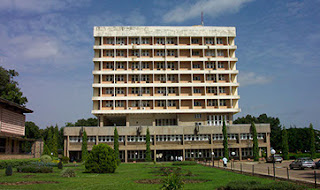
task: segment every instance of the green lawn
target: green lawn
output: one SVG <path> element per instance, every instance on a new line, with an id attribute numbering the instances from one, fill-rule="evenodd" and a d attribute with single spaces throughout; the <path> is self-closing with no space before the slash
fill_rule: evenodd
<path id="1" fill-rule="evenodd" d="M 144 163 L 128 164 L 123 163 L 119 166 L 114 174 L 99 174 L 83 173 L 84 169 L 84 166 L 72 167 L 76 169 L 77 176 L 73 178 L 64 178 L 60 176 L 61 170 L 54 168 L 54 173 L 44 174 L 17 173 L 15 168 L 14 171 L 13 176 L 5 176 L 5 172 L 4 169 L 0 170 L 0 182 L 38 181 L 57 181 L 57 184 L 39 184 L 11 186 L 0 185 L 0 189 L 42 189 L 40 190 L 48 189 L 52 190 L 57 189 L 61 190 L 66 189 L 92 189 L 96 190 L 101 189 L 119 189 L 130 190 L 159 189 L 162 184 L 140 184 L 133 182 L 136 180 L 158 178 L 164 178 L 161 176 L 156 176 L 156 174 L 151 172 L 157 170 L 153 167 L 172 166 L 171 163 L 159 164 L 148 164 Z M 228 183 L 235 180 L 255 180 L 260 181 L 263 183 L 268 183 L 273 181 L 271 180 L 262 178 L 243 175 L 199 165 L 195 165 L 191 166 L 182 166 L 182 170 L 185 171 L 189 170 L 197 176 L 185 177 L 183 178 L 210 180 L 209 182 L 194 184 L 185 184 L 184 189 L 188 189 L 192 190 L 199 189 L 203 190 L 206 189 L 215 189 Z M 36 175 L 30 178 L 23 177 L 27 175 Z"/>

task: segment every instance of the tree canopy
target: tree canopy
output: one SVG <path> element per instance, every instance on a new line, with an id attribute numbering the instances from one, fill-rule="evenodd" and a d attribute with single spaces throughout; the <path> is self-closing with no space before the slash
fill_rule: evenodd
<path id="1" fill-rule="evenodd" d="M 11 101 L 20 105 L 23 106 L 28 102 L 27 98 L 23 96 L 23 94 L 18 86 L 18 82 L 14 80 L 14 76 L 15 77 L 19 76 L 19 73 L 14 70 L 7 70 L 1 66 L 0 67 L 0 97 L 7 100 Z"/>

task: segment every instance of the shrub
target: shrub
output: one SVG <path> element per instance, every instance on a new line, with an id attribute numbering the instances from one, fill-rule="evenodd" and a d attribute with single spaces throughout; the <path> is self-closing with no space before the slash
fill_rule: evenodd
<path id="1" fill-rule="evenodd" d="M 19 166 L 27 165 L 38 160 L 39 159 L 14 159 L 10 160 L 0 160 L 0 169 L 4 169 L 8 167 L 9 165 L 13 168 L 15 168 Z"/>
<path id="2" fill-rule="evenodd" d="M 181 175 L 178 173 L 174 173 L 176 172 L 172 173 L 166 177 L 162 180 L 163 186 L 162 184 L 161 190 L 176 190 L 183 189 L 184 183 L 182 181 Z"/>
<path id="3" fill-rule="evenodd" d="M 114 150 L 107 145 L 105 144 L 99 144 L 94 146 L 93 146 L 92 150 L 87 158 L 86 162 L 85 163 L 86 172 L 95 173 L 114 173 L 117 167 L 117 160 L 115 156 Z"/>
<path id="4" fill-rule="evenodd" d="M 52 158 L 48 155 L 42 155 L 40 158 L 41 161 L 45 163 L 48 163 L 52 161 Z"/>
<path id="5" fill-rule="evenodd" d="M 61 159 L 63 163 L 68 163 L 69 161 L 69 157 L 64 156 L 63 155 Z"/>
<path id="6" fill-rule="evenodd" d="M 261 184 L 260 182 L 254 181 L 235 181 L 228 183 L 225 187 L 221 187 L 217 189 L 220 190 L 289 190 L 287 189 L 294 190 L 300 190 L 304 189 L 303 187 L 298 185 L 286 182 L 278 182 L 266 184 Z"/>
<path id="7" fill-rule="evenodd" d="M 40 166 L 54 167 L 58 167 L 58 164 L 56 163 L 51 162 L 47 163 L 41 162 L 31 162 L 27 165 Z"/>
<path id="8" fill-rule="evenodd" d="M 61 160 L 58 164 L 58 169 L 63 169 L 63 165 Z"/>
<path id="9" fill-rule="evenodd" d="M 34 166 L 30 165 L 28 166 L 21 166 L 17 168 L 17 172 L 22 173 L 51 173 L 53 172 L 53 168 L 52 167 L 42 166 Z"/>
<path id="10" fill-rule="evenodd" d="M 74 169 L 68 168 L 66 169 L 61 172 L 61 176 L 64 177 L 69 177 L 67 178 L 72 177 L 76 177 L 76 174 Z"/>
<path id="11" fill-rule="evenodd" d="M 11 165 L 7 166 L 7 167 L 5 171 L 6 176 L 12 176 L 12 172 L 13 173 Z"/>
<path id="12" fill-rule="evenodd" d="M 173 162 L 172 165 L 195 165 L 198 164 L 194 161 L 181 161 L 183 162 L 175 161 L 177 162 Z"/>

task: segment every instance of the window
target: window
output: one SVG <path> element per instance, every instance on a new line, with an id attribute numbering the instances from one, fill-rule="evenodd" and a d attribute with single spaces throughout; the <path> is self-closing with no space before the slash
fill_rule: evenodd
<path id="1" fill-rule="evenodd" d="M 146 87 L 142 87 L 142 91 L 141 89 L 142 93 L 143 94 L 150 94 L 150 89 Z"/>
<path id="2" fill-rule="evenodd" d="M 117 54 L 115 55 L 120 56 L 124 56 L 124 50 L 117 50 Z"/>
<path id="3" fill-rule="evenodd" d="M 192 52 L 192 56 L 200 56 L 200 51 L 198 50 L 193 50 Z"/>
<path id="4" fill-rule="evenodd" d="M 147 38 L 142 38 L 141 44 L 149 44 L 149 39 Z"/>
<path id="5" fill-rule="evenodd" d="M 194 106 L 201 106 L 201 102 L 199 101 L 194 101 Z"/>
<path id="6" fill-rule="evenodd" d="M 131 68 L 134 69 L 139 69 L 140 67 L 139 63 L 137 62 L 132 62 L 131 64 Z"/>
<path id="7" fill-rule="evenodd" d="M 163 38 L 156 38 L 156 44 L 165 44 L 165 39 Z"/>
<path id="8" fill-rule="evenodd" d="M 176 119 L 157 119 L 155 120 L 156 122 L 156 126 L 168 126 L 177 125 L 177 123 Z M 165 139 L 169 139 L 168 136 L 169 135 L 164 135 L 163 140 L 166 141 L 168 141 Z"/>
<path id="9" fill-rule="evenodd" d="M 149 81 L 149 75 L 141 75 L 141 81 Z"/>
<path id="10" fill-rule="evenodd" d="M 116 101 L 116 107 L 124 107 L 124 101 Z"/>
<path id="11" fill-rule="evenodd" d="M 105 81 L 112 81 L 113 83 L 114 79 L 114 76 L 112 75 L 106 75 L 105 77 Z"/>
<path id="12" fill-rule="evenodd" d="M 205 38 L 206 44 L 214 44 L 214 38 L 206 38 L 206 40 Z"/>
<path id="13" fill-rule="evenodd" d="M 224 56 L 224 51 L 222 50 L 218 50 L 217 52 L 217 56 L 224 57 L 225 55 Z"/>
<path id="14" fill-rule="evenodd" d="M 147 50 L 142 50 L 142 56 L 149 56 L 149 51 Z"/>
<path id="15" fill-rule="evenodd" d="M 229 124 L 229 116 L 227 115 L 208 115 L 207 118 L 207 125 L 212 126 L 212 125 L 214 126 L 221 125 L 219 126 L 223 125 L 223 117 L 225 120 L 226 124 Z"/>
<path id="16" fill-rule="evenodd" d="M 112 136 L 99 136 L 99 142 L 113 142 L 114 141 L 114 137 Z M 119 137 L 119 142 L 121 142 L 120 139 Z"/>
<path id="17" fill-rule="evenodd" d="M 131 38 L 131 44 L 140 44 L 140 42 L 139 38 Z"/>
<path id="18" fill-rule="evenodd" d="M 219 81 L 224 81 L 225 80 L 225 76 L 221 74 L 219 74 Z"/>
<path id="19" fill-rule="evenodd" d="M 221 98 L 220 102 L 220 106 L 227 106 L 226 100 L 222 100 Z"/>
<path id="20" fill-rule="evenodd" d="M 113 88 L 106 88 L 105 90 L 105 94 L 113 94 Z"/>
<path id="21" fill-rule="evenodd" d="M 174 100 L 168 100 L 168 106 L 171 107 L 175 107 L 176 105 L 176 101 Z"/>
<path id="22" fill-rule="evenodd" d="M 157 62 L 156 64 L 158 69 L 164 69 L 165 67 L 165 66 L 164 62 Z"/>
<path id="23" fill-rule="evenodd" d="M 139 88 L 138 87 L 134 87 L 132 88 L 131 89 L 131 93 L 134 94 L 139 94 Z"/>
<path id="24" fill-rule="evenodd" d="M 110 57 L 114 56 L 114 51 L 112 50 L 108 50 L 104 51 L 106 52 L 105 56 L 112 56 Z"/>
<path id="25" fill-rule="evenodd" d="M 213 68 L 214 70 L 215 66 L 215 63 L 213 62 L 207 62 L 206 64 L 206 68 Z"/>
<path id="26" fill-rule="evenodd" d="M 116 77 L 115 75 L 116 81 L 124 81 L 124 75 L 116 75 Z"/>
<path id="27" fill-rule="evenodd" d="M 222 62 L 218 62 L 218 68 L 224 68 L 224 63 Z"/>
<path id="28" fill-rule="evenodd" d="M 201 68 L 200 64 L 194 63 L 193 66 L 193 68 Z"/>
<path id="29" fill-rule="evenodd" d="M 174 44 L 174 40 L 175 42 L 174 38 L 167 38 L 167 44 Z"/>
<path id="30" fill-rule="evenodd" d="M 223 139 L 223 134 L 213 134 L 213 140 L 223 140 L 224 138 Z"/>
<path id="31" fill-rule="evenodd" d="M 158 75 L 158 80 L 162 82 L 165 82 L 166 80 L 166 76 L 164 75 Z"/>
<path id="32" fill-rule="evenodd" d="M 158 100 L 157 103 L 157 107 L 165 107 L 166 105 L 166 101 L 164 100 Z"/>
<path id="33" fill-rule="evenodd" d="M 165 56 L 165 54 L 164 50 L 156 50 L 156 55 L 159 56 Z"/>
<path id="34" fill-rule="evenodd" d="M 124 45 L 125 43 L 125 38 L 117 38 L 117 44 Z"/>
<path id="35" fill-rule="evenodd" d="M 167 50 L 167 56 L 175 56 L 175 50 Z"/>
<path id="36" fill-rule="evenodd" d="M 117 65 L 117 69 L 124 69 L 124 63 L 117 62 L 116 65 Z"/>
<path id="37" fill-rule="evenodd" d="M 200 81 L 201 79 L 201 77 L 199 76 L 195 76 L 194 74 L 193 79 L 193 80 Z"/>
<path id="38" fill-rule="evenodd" d="M 195 119 L 200 119 L 201 118 L 201 114 L 195 114 Z"/>
<path id="39" fill-rule="evenodd" d="M 149 68 L 149 63 L 145 62 L 142 62 L 142 68 L 144 69 Z"/>
<path id="40" fill-rule="evenodd" d="M 124 88 L 116 88 L 116 94 L 124 94 Z"/>
<path id="41" fill-rule="evenodd" d="M 70 136 L 69 138 L 70 142 L 77 143 L 82 142 L 82 137 L 76 136 Z"/>
<path id="42" fill-rule="evenodd" d="M 217 106 L 217 100 L 213 99 L 215 100 L 209 99 L 211 100 L 207 100 L 208 104 L 208 106 Z"/>
<path id="43" fill-rule="evenodd" d="M 107 38 L 106 40 L 106 44 L 114 44 L 114 39 L 112 38 Z"/>
<path id="44" fill-rule="evenodd" d="M 139 56 L 139 50 L 131 50 L 131 56 Z"/>
<path id="45" fill-rule="evenodd" d="M 219 93 L 226 93 L 226 87 L 219 87 Z"/>
<path id="46" fill-rule="evenodd" d="M 199 39 L 192 39 L 191 42 L 192 40 L 192 44 L 199 44 Z"/>
<path id="47" fill-rule="evenodd" d="M 176 89 L 173 87 L 168 87 L 168 93 L 172 94 L 176 93 Z"/>
<path id="48" fill-rule="evenodd" d="M 167 62 L 167 68 L 170 69 L 174 69 L 175 67 L 175 66 L 174 62 Z"/>
<path id="49" fill-rule="evenodd" d="M 216 94 L 217 92 L 217 87 L 208 87 L 208 93 L 212 93 Z"/>
<path id="50" fill-rule="evenodd" d="M 106 63 L 105 64 L 105 68 L 108 69 L 113 69 L 113 63 L 112 62 L 108 62 Z"/>
<path id="51" fill-rule="evenodd" d="M 175 81 L 175 75 L 167 75 L 168 81 Z"/>
<path id="52" fill-rule="evenodd" d="M 105 107 L 113 107 L 113 101 L 106 101 Z"/>
<path id="53" fill-rule="evenodd" d="M 216 75 L 214 74 L 210 74 L 208 75 L 207 76 L 207 80 L 210 81 L 216 81 Z"/>
<path id="54" fill-rule="evenodd" d="M 149 101 L 142 101 L 141 103 L 142 107 L 149 107 L 150 106 Z"/>
<path id="55" fill-rule="evenodd" d="M 207 50 L 206 52 L 206 56 L 215 56 L 215 51 L 213 50 Z"/>
<path id="56" fill-rule="evenodd" d="M 166 94 L 166 88 L 164 87 L 160 87 L 158 88 L 157 89 L 157 93 L 160 94 Z"/>
<path id="57" fill-rule="evenodd" d="M 139 100 L 135 100 L 131 102 L 131 106 L 134 107 L 139 107 L 139 103 L 140 105 Z"/>
<path id="58" fill-rule="evenodd" d="M 223 42 L 223 38 L 217 38 L 217 44 L 225 44 Z"/>
<path id="59" fill-rule="evenodd" d="M 201 89 L 199 88 L 194 88 L 193 91 L 194 89 L 194 93 L 201 93 Z"/>
<path id="60" fill-rule="evenodd" d="M 228 134 L 227 137 L 228 135 L 228 140 L 237 140 L 237 136 L 239 135 L 235 134 Z"/>

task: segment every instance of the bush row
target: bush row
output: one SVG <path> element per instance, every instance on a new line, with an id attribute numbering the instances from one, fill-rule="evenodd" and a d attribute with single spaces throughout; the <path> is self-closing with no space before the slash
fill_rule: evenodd
<path id="1" fill-rule="evenodd" d="M 52 167 L 42 166 L 35 166 L 29 165 L 27 166 L 21 166 L 17 167 L 17 172 L 24 173 L 51 173 L 53 172 L 53 168 Z"/>
<path id="2" fill-rule="evenodd" d="M 39 160 L 39 159 L 34 158 L 36 159 L 20 159 L 4 160 L 0 160 L 0 169 L 3 169 L 10 165 L 11 166 L 14 168 L 21 166 L 30 164 L 31 162 L 35 162 Z"/>
<path id="3" fill-rule="evenodd" d="M 289 159 L 296 159 L 302 157 L 311 157 L 311 154 L 309 153 L 289 153 Z M 315 156 L 315 158 L 320 158 L 320 153 L 316 153 Z"/>
<path id="4" fill-rule="evenodd" d="M 218 190 L 290 190 L 301 190 L 305 189 L 305 188 L 296 184 L 294 184 L 286 182 L 277 182 L 266 184 L 261 184 L 261 182 L 253 181 L 233 181 L 226 185 L 226 186 L 218 188 Z"/>
<path id="5" fill-rule="evenodd" d="M 177 161 L 175 162 L 173 162 L 172 165 L 177 165 L 181 166 L 182 165 L 195 165 L 198 163 L 194 161 L 180 161 L 182 162 Z"/>

